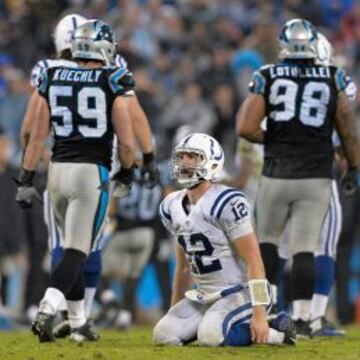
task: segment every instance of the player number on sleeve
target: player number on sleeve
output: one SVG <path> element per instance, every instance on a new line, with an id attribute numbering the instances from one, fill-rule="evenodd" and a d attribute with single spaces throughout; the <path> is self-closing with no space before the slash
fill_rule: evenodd
<path id="1" fill-rule="evenodd" d="M 304 125 L 316 127 L 321 127 L 324 123 L 330 98 L 330 91 L 329 86 L 325 83 L 311 81 L 305 85 L 300 104 L 299 110 L 297 110 L 296 104 L 299 87 L 298 84 L 291 80 L 283 79 L 277 79 L 271 86 L 269 100 L 270 104 L 276 107 L 276 109 L 270 112 L 270 116 L 276 121 L 291 121 L 296 115 Z"/>
<path id="2" fill-rule="evenodd" d="M 78 92 L 77 96 L 73 96 L 74 89 L 70 86 L 51 86 L 49 90 L 49 99 L 54 130 L 57 136 L 66 137 L 70 136 L 76 126 L 81 135 L 88 138 L 98 138 L 104 135 L 107 130 L 106 103 L 105 95 L 102 89 L 94 87 L 84 87 Z M 77 116 L 84 121 L 80 124 L 74 124 L 74 114 L 71 110 L 70 105 L 73 100 L 77 98 Z"/>

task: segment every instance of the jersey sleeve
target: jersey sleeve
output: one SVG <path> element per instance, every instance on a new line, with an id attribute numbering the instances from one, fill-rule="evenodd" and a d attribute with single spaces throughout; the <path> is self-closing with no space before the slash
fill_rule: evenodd
<path id="1" fill-rule="evenodd" d="M 47 61 L 45 60 L 39 60 L 34 66 L 31 71 L 30 78 L 30 85 L 34 88 L 36 88 L 38 86 L 40 77 L 41 77 L 41 73 L 47 69 L 49 67 Z"/>
<path id="2" fill-rule="evenodd" d="M 112 69 L 109 78 L 109 85 L 114 94 L 118 96 L 134 96 L 135 81 L 133 76 L 131 72 L 130 72 L 125 68 L 118 68 L 116 69 Z"/>
<path id="3" fill-rule="evenodd" d="M 171 233 L 173 233 L 172 222 L 171 212 L 169 206 L 168 197 L 166 197 L 160 204 L 159 208 L 159 212 L 161 220 L 166 229 Z"/>
<path id="4" fill-rule="evenodd" d="M 49 69 L 42 71 L 39 76 L 37 85 L 38 91 L 40 95 L 41 96 L 46 98 L 47 96 L 48 90 L 49 76 L 48 71 L 49 73 Z"/>
<path id="5" fill-rule="evenodd" d="M 249 92 L 255 94 L 265 94 L 266 82 L 266 77 L 264 68 L 259 70 L 255 71 L 252 76 L 252 78 L 249 84 Z"/>
<path id="6" fill-rule="evenodd" d="M 338 91 L 345 91 L 347 86 L 347 79 L 346 81 L 347 76 L 345 70 L 341 68 L 337 68 L 335 74 L 335 82 L 337 90 Z"/>
<path id="7" fill-rule="evenodd" d="M 226 235 L 229 240 L 233 241 L 254 231 L 251 222 L 251 212 L 249 203 L 245 196 L 239 191 L 234 189 L 233 191 L 229 191 L 229 193 L 219 201 L 213 214 L 215 217 L 217 222 Z"/>

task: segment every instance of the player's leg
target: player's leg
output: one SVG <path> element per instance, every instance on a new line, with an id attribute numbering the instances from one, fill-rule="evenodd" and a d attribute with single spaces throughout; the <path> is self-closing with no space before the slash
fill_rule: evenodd
<path id="1" fill-rule="evenodd" d="M 332 186 L 330 206 L 327 212 L 325 220 L 322 227 L 321 235 L 318 249 L 316 253 L 315 261 L 316 275 L 315 288 L 311 303 L 311 311 L 310 309 L 311 322 L 310 326 L 314 336 L 340 336 L 344 335 L 344 331 L 338 329 L 326 320 L 325 315 L 330 292 L 335 278 L 335 268 L 336 250 L 342 226 L 342 211 L 336 181 L 332 180 Z"/>
<path id="2" fill-rule="evenodd" d="M 109 199 L 108 185 L 109 187 L 109 176 L 108 171 L 105 167 L 88 164 L 84 164 L 79 166 L 74 167 L 74 189 L 71 193 L 73 197 L 69 203 L 66 215 L 65 228 L 65 252 L 71 250 L 86 256 L 91 252 L 100 233 L 105 223 Z M 71 338 L 75 340 L 81 340 L 82 335 L 88 340 L 96 340 L 96 336 L 93 336 L 87 327 L 87 319 L 85 311 L 85 279 L 84 275 L 85 261 L 73 265 L 73 270 L 77 277 L 71 288 L 65 295 L 67 301 L 70 325 L 72 332 Z"/>
<path id="3" fill-rule="evenodd" d="M 318 243 L 323 222 L 330 202 L 331 186 L 331 179 L 302 179 L 294 182 L 294 201 L 291 208 L 290 227 L 290 250 L 293 258 L 293 262 L 291 276 L 292 282 L 292 293 L 293 317 L 295 321 L 299 335 L 309 336 L 310 331 L 308 324 L 310 313 L 310 304 L 314 289 L 315 283 L 315 263 L 314 256 Z"/>
<path id="4" fill-rule="evenodd" d="M 262 176 L 256 200 L 255 211 L 255 227 L 259 239 L 261 252 L 266 272 L 266 277 L 272 285 L 276 285 L 278 275 L 279 263 L 278 247 L 281 241 L 287 220 L 289 212 L 288 190 L 281 179 L 274 179 Z"/>
<path id="5" fill-rule="evenodd" d="M 162 345 L 185 345 L 195 340 L 196 340 L 199 325 L 208 306 L 195 303 L 185 298 L 169 309 L 169 310 L 156 325 L 153 331 L 153 340 L 155 344 Z"/>
<path id="6" fill-rule="evenodd" d="M 86 261 L 84 270 L 85 284 L 85 313 L 87 318 L 89 318 L 91 314 L 91 311 L 95 296 L 97 287 L 99 283 L 103 266 L 102 256 L 102 252 L 104 248 L 110 240 L 112 238 L 112 234 L 114 230 L 114 224 L 108 221 L 107 221 L 103 231 L 101 233 L 96 240 L 91 252 Z"/>
<path id="7" fill-rule="evenodd" d="M 56 163 L 50 165 L 49 182 L 49 188 L 51 199 L 54 205 L 55 214 L 65 226 L 64 239 L 64 255 L 55 269 L 51 277 L 51 283 L 40 305 L 40 311 L 45 316 L 40 316 L 37 322 L 40 340 L 47 341 L 52 340 L 49 330 L 53 317 L 58 309 L 63 295 L 70 301 L 68 305 L 70 326 L 78 328 L 79 323 L 86 323 L 84 307 L 84 292 L 83 267 L 87 255 L 105 218 L 108 196 L 105 185 L 108 181 L 108 173 L 106 169 L 92 164 L 78 164 Z M 62 206 L 64 202 L 67 206 Z"/>
<path id="8" fill-rule="evenodd" d="M 129 249 L 129 267 L 127 272 L 123 281 L 123 301 L 124 309 L 131 313 L 132 319 L 136 320 L 136 291 L 143 271 L 148 262 L 153 247 L 154 237 L 154 232 L 152 228 L 148 227 L 138 227 L 133 229 L 128 230 L 129 244 L 128 251 Z"/>
<path id="9" fill-rule="evenodd" d="M 252 344 L 251 336 L 250 323 L 252 315 L 252 306 L 250 301 L 250 297 L 247 290 L 229 295 L 215 302 L 206 312 L 199 326 L 197 335 L 200 345 L 207 346 L 248 346 Z M 269 337 L 267 343 L 272 344 L 295 343 L 294 339 L 295 337 L 293 330 L 291 330 L 291 321 L 288 317 L 289 324 L 285 327 L 279 328 L 278 326 L 270 327 Z M 267 306 L 267 312 L 270 312 L 271 304 Z"/>

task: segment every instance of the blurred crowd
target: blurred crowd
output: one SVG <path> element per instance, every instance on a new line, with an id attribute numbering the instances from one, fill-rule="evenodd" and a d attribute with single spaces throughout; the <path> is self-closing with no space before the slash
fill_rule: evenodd
<path id="1" fill-rule="evenodd" d="M 47 275 L 39 272 L 46 249 L 47 236 L 45 227 L 34 213 L 22 213 L 13 201 L 15 189 L 9 179 L 15 174 L 21 160 L 21 150 L 19 140 L 19 131 L 29 95 L 32 91 L 29 82 L 30 70 L 38 59 L 51 57 L 54 53 L 52 34 L 55 25 L 60 17 L 68 13 L 77 13 L 90 18 L 100 18 L 113 26 L 117 36 L 119 53 L 124 56 L 136 79 L 136 92 L 153 128 L 157 149 L 157 159 L 164 160 L 169 153 L 178 129 L 187 124 L 194 131 L 206 132 L 216 137 L 224 146 L 227 157 L 227 172 L 234 171 L 237 145 L 234 130 L 235 113 L 247 93 L 247 86 L 252 72 L 264 64 L 277 61 L 277 37 L 280 27 L 290 18 L 303 17 L 311 21 L 326 36 L 335 48 L 335 63 L 346 68 L 356 84 L 360 84 L 360 3 L 355 0 L 242 0 L 5 0 L 0 2 L 0 208 L 0 272 L 2 276 L 2 289 L 6 288 L 7 281 L 14 267 L 19 266 L 25 269 L 28 279 L 21 311 L 26 311 L 40 299 L 44 281 L 40 278 Z M 338 287 L 338 317 L 344 323 L 352 321 L 359 286 L 360 262 L 360 252 L 356 252 L 356 237 L 359 232 L 356 215 L 359 198 L 358 194 L 351 202 L 344 200 L 344 228 L 339 253 L 341 283 Z M 354 103 L 360 118 L 360 95 Z"/>

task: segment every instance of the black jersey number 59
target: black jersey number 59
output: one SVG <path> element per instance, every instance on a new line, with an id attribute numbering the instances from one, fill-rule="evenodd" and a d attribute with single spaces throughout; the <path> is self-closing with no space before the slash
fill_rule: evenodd
<path id="1" fill-rule="evenodd" d="M 84 87 L 75 95 L 73 86 L 50 86 L 49 91 L 49 103 L 51 111 L 51 118 L 56 136 L 66 137 L 70 137 L 76 127 L 81 135 L 88 138 L 98 138 L 103 136 L 107 132 L 106 99 L 105 94 L 102 89 L 95 87 Z M 76 100 L 76 105 L 77 113 L 73 113 L 70 108 L 65 104 Z M 82 119 L 76 123 L 75 118 Z"/>

